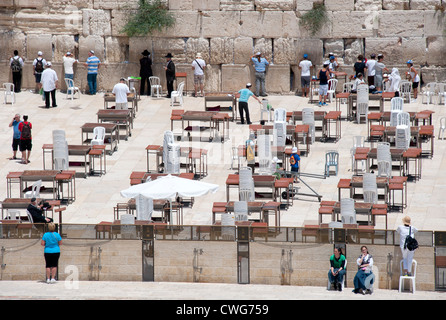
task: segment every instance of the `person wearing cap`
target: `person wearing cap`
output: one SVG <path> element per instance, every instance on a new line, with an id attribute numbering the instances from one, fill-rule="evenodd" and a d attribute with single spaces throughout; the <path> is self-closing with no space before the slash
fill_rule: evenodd
<path id="1" fill-rule="evenodd" d="M 409 216 L 405 216 L 402 220 L 403 224 L 398 226 L 396 231 L 400 234 L 400 248 L 402 253 L 403 263 L 403 275 L 411 276 L 412 263 L 414 256 L 414 251 L 411 251 L 406 248 L 405 249 L 406 237 L 410 235 L 412 238 L 418 231 L 417 227 L 411 226 L 411 219 Z"/>
<path id="2" fill-rule="evenodd" d="M 100 59 L 95 56 L 95 52 L 91 49 L 88 54 L 88 56 L 89 56 L 84 64 L 87 68 L 87 80 L 89 88 L 89 91 L 90 95 L 95 95 L 97 91 L 97 77 L 98 71 L 101 65 L 101 63 Z"/>
<path id="3" fill-rule="evenodd" d="M 116 84 L 113 88 L 112 93 L 115 97 L 115 102 L 116 104 L 115 109 L 118 110 L 128 110 L 128 97 L 131 93 L 129 88 L 127 84 L 126 85 L 126 80 L 125 78 L 121 78 L 119 83 Z"/>
<path id="4" fill-rule="evenodd" d="M 308 97 L 310 84 L 311 80 L 311 70 L 313 67 L 312 63 L 308 58 L 308 54 L 303 54 L 303 59 L 299 62 L 299 66 L 298 67 L 301 71 L 301 82 L 302 94 L 304 97 Z"/>
<path id="5" fill-rule="evenodd" d="M 168 94 L 167 94 L 166 98 L 171 98 L 171 94 L 173 90 L 173 84 L 176 77 L 175 65 L 173 61 L 172 60 L 173 56 L 170 52 L 165 56 L 166 60 L 166 64 L 164 68 L 166 73 L 166 78 Z"/>
<path id="6" fill-rule="evenodd" d="M 377 58 L 378 58 L 377 62 L 375 64 L 375 73 L 374 84 L 378 92 L 382 92 L 383 72 L 389 72 L 389 70 L 388 70 L 383 62 L 384 58 L 383 54 L 378 54 Z"/>
<path id="7" fill-rule="evenodd" d="M 42 86 L 45 96 L 45 106 L 46 108 L 50 108 L 50 95 L 51 93 L 52 106 L 53 108 L 57 107 L 56 98 L 56 90 L 58 87 L 58 79 L 56 71 L 52 69 L 52 64 L 51 62 L 47 62 L 46 67 L 42 74 L 41 78 L 41 82 Z"/>
<path id="8" fill-rule="evenodd" d="M 42 87 L 40 82 L 41 80 L 41 76 L 47 63 L 47 61 L 43 58 L 43 54 L 42 51 L 38 51 L 38 57 L 34 59 L 33 64 L 33 71 L 35 78 L 36 87 L 35 88 L 35 93 L 39 93 L 39 92 L 41 88 Z"/>
<path id="9" fill-rule="evenodd" d="M 143 57 L 140 60 L 140 75 L 141 79 L 140 86 L 140 96 L 144 95 L 145 91 L 146 84 L 147 82 L 147 96 L 151 96 L 151 87 L 149 79 L 153 75 L 152 68 L 152 60 L 150 57 L 150 52 L 146 49 L 141 53 Z"/>
<path id="10" fill-rule="evenodd" d="M 261 105 L 261 103 L 260 99 L 249 89 L 253 86 L 252 85 L 251 83 L 247 83 L 246 88 L 244 88 L 235 93 L 234 96 L 239 99 L 239 111 L 241 120 L 241 124 L 244 124 L 244 114 L 246 114 L 246 118 L 247 124 L 251 124 L 250 118 L 249 114 L 248 101 L 251 96 L 254 97 Z"/>
<path id="11" fill-rule="evenodd" d="M 409 70 L 408 71 L 406 74 L 408 75 L 409 79 L 412 83 L 412 87 L 413 91 L 414 99 L 411 100 L 411 102 L 416 102 L 418 93 L 418 89 L 420 80 L 420 78 L 416 70 L 413 65 L 413 61 L 412 60 L 408 60 L 406 63 L 408 67 Z"/>
<path id="12" fill-rule="evenodd" d="M 376 61 L 376 56 L 375 54 L 371 54 L 370 59 L 368 59 L 366 63 L 367 71 L 367 81 L 369 86 L 374 86 L 375 67 Z"/>
<path id="13" fill-rule="evenodd" d="M 300 156 L 299 156 L 297 147 L 293 147 L 292 150 L 289 160 L 290 162 L 291 172 L 296 174 L 299 172 Z"/>
<path id="14" fill-rule="evenodd" d="M 29 161 L 30 155 L 32 148 L 32 123 L 28 121 L 28 115 L 23 115 L 23 121 L 19 123 L 18 128 L 20 132 L 20 140 L 19 149 L 21 152 L 22 158 L 21 163 L 23 164 L 27 164 L 31 161 Z"/>
<path id="15" fill-rule="evenodd" d="M 318 78 L 320 82 L 319 85 L 319 106 L 327 105 L 326 101 L 327 97 L 328 89 L 328 80 L 330 79 L 330 75 L 329 68 L 330 63 L 329 61 L 325 61 L 322 68 L 318 73 Z M 323 100 L 325 102 L 322 102 L 322 98 Z"/>
<path id="16" fill-rule="evenodd" d="M 71 52 L 68 51 L 63 57 L 64 75 L 65 78 L 68 79 L 74 80 L 74 70 L 73 65 L 78 62 L 73 56 Z M 72 93 L 69 90 L 68 94 Z"/>
<path id="17" fill-rule="evenodd" d="M 198 89 L 199 87 L 201 92 L 201 96 L 204 97 L 204 69 L 206 68 L 206 64 L 202 57 L 201 53 L 197 53 L 196 55 L 196 59 L 192 62 L 192 69 L 194 72 L 194 96 L 197 97 Z"/>
<path id="18" fill-rule="evenodd" d="M 33 223 L 48 223 L 53 222 L 53 218 L 45 217 L 44 210 L 45 207 L 43 202 L 41 202 L 38 206 L 37 203 L 37 199 L 36 198 L 32 198 L 27 208 L 28 212 L 32 215 Z"/>
<path id="19" fill-rule="evenodd" d="M 255 70 L 256 92 L 255 91 L 256 96 L 263 96 L 261 97 L 267 96 L 265 86 L 265 79 L 266 75 L 267 67 L 269 63 L 266 58 L 261 57 L 261 52 L 257 52 L 255 55 L 251 56 L 251 61 L 253 62 Z M 263 94 L 259 95 L 260 93 L 260 87 L 262 93 Z"/>
<path id="20" fill-rule="evenodd" d="M 330 53 L 329 56 L 329 63 L 328 68 L 330 72 L 330 76 L 331 78 L 335 78 L 335 73 L 339 65 L 336 58 L 333 53 Z"/>

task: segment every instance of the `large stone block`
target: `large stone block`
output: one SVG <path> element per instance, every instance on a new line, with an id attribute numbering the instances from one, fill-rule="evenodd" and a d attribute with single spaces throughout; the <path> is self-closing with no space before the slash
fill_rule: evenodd
<path id="1" fill-rule="evenodd" d="M 63 57 L 67 52 L 68 51 L 72 53 L 75 57 L 78 52 L 78 44 L 75 39 L 76 38 L 72 35 L 54 35 L 52 38 L 53 47 L 54 47 L 53 57 L 53 61 L 57 62 L 61 62 L 63 61 Z"/>
<path id="2" fill-rule="evenodd" d="M 387 65 L 387 64 L 398 63 L 402 60 L 402 51 L 401 47 L 402 39 L 398 37 L 391 37 L 387 38 L 365 38 L 365 49 L 366 57 L 369 57 L 372 53 L 379 54 L 384 54 L 384 59 L 383 63 Z"/>
<path id="3" fill-rule="evenodd" d="M 226 92 L 235 92 L 241 89 L 246 87 L 246 83 L 250 82 L 251 80 L 250 67 L 245 64 L 233 64 L 229 65 L 221 65 L 221 91 Z"/>
<path id="4" fill-rule="evenodd" d="M 335 14 L 330 15 L 331 22 L 332 28 L 332 38 L 357 38 L 370 37 L 374 35 L 374 30 L 378 29 L 377 20 L 378 16 L 378 12 L 350 11 L 342 11 Z M 320 33 L 324 37 L 325 39 L 325 33 Z"/>
<path id="5" fill-rule="evenodd" d="M 345 41 L 344 54 L 344 64 L 349 65 L 353 65 L 357 60 L 358 55 L 363 54 L 364 50 L 363 42 L 362 39 L 346 39 Z"/>
<path id="6" fill-rule="evenodd" d="M 221 37 L 236 37 L 240 36 L 240 32 L 243 27 L 241 19 L 240 12 L 236 11 L 212 11 L 208 12 L 202 16 L 202 37 L 206 38 Z"/>
<path id="7" fill-rule="evenodd" d="M 53 61 L 52 42 L 52 34 L 28 34 L 26 44 L 27 42 L 27 56 L 26 54 L 28 60 L 34 59 L 37 55 L 38 51 L 43 51 L 43 57 L 48 61 Z"/>
<path id="8" fill-rule="evenodd" d="M 210 38 L 210 62 L 208 63 L 215 64 L 228 64 L 233 63 L 234 59 L 234 38 L 224 37 L 222 38 Z"/>
<path id="9" fill-rule="evenodd" d="M 270 93 L 289 93 L 291 89 L 290 86 L 290 77 L 291 69 L 289 64 L 283 65 L 271 64 L 268 68 L 268 72 L 267 72 L 265 81 L 266 91 Z M 253 83 L 255 83 L 255 76 L 253 80 Z"/>
<path id="10" fill-rule="evenodd" d="M 192 9 L 195 10 L 203 11 L 210 10 L 217 10 L 217 12 L 220 8 L 220 0 L 192 0 Z"/>
<path id="11" fill-rule="evenodd" d="M 186 50 L 186 43 L 184 39 L 170 38 L 165 39 L 154 38 L 153 43 L 153 47 L 152 58 L 155 63 L 160 63 L 164 66 L 166 62 L 166 58 L 165 57 L 168 52 L 172 53 L 175 64 L 182 63 L 187 63 Z"/>
<path id="12" fill-rule="evenodd" d="M 259 39 L 255 39 L 254 42 L 253 54 L 259 52 L 261 52 L 262 56 L 267 59 L 270 63 L 272 62 L 273 48 L 273 39 L 269 39 L 261 38 Z"/>
<path id="13" fill-rule="evenodd" d="M 254 51 L 254 46 L 253 39 L 248 37 L 239 37 L 234 39 L 234 63 L 239 64 L 249 64 L 250 62 L 250 57 L 253 55 Z"/>
<path id="14" fill-rule="evenodd" d="M 438 6 L 442 4 L 442 0 L 410 0 L 410 9 L 413 10 L 435 10 L 436 6 Z"/>
<path id="15" fill-rule="evenodd" d="M 125 35 L 126 34 L 121 32 L 124 27 L 128 21 L 129 16 L 129 12 L 125 10 L 119 10 L 115 9 L 111 11 L 111 19 L 110 23 L 111 27 L 111 35 L 114 36 L 127 36 Z"/>
<path id="16" fill-rule="evenodd" d="M 201 53 L 203 59 L 207 62 L 209 61 L 209 50 L 210 42 L 208 39 L 200 38 L 189 38 L 186 43 L 186 59 L 192 63 L 192 62 L 196 57 L 196 53 Z"/>
<path id="17" fill-rule="evenodd" d="M 307 11 L 312 9 L 313 7 L 313 3 L 318 2 L 322 2 L 319 0 L 296 0 L 296 10 L 299 11 Z"/>
<path id="18" fill-rule="evenodd" d="M 41 8 L 45 5 L 45 1 L 39 0 L 15 0 L 14 3 L 17 9 L 18 8 Z"/>
<path id="19" fill-rule="evenodd" d="M 300 37 L 301 33 L 300 27 L 299 24 L 299 19 L 295 12 L 285 11 L 287 12 L 283 12 L 282 18 L 283 32 L 282 37 L 287 38 L 296 38 Z"/>
<path id="20" fill-rule="evenodd" d="M 295 1 L 293 0 L 255 0 L 255 2 L 256 10 L 263 11 L 263 10 L 284 11 L 294 11 L 295 9 Z"/>
<path id="21" fill-rule="evenodd" d="M 220 11 L 251 11 L 255 9 L 254 6 L 254 1 L 250 0 L 220 0 Z"/>
<path id="22" fill-rule="evenodd" d="M 172 36 L 185 38 L 192 37 L 200 37 L 201 16 L 202 15 L 195 11 L 173 11 L 175 19 L 175 23 L 172 27 L 159 31 L 155 30 L 150 36 L 157 37 L 172 37 Z"/>
<path id="23" fill-rule="evenodd" d="M 281 37 L 283 33 L 282 20 L 282 13 L 275 11 L 265 11 L 261 12 L 255 11 L 242 11 L 240 21 L 241 19 L 242 26 L 240 32 L 241 35 L 245 36 L 249 36 L 255 38 L 272 38 Z"/>
<path id="24" fill-rule="evenodd" d="M 220 92 L 221 85 L 220 84 L 221 74 L 219 66 L 207 64 L 204 73 L 204 88 L 205 92 Z M 191 67 L 191 64 L 177 64 L 176 67 L 177 72 L 186 73 L 187 77 L 184 89 L 183 88 L 184 92 L 191 93 L 194 91 L 194 73 Z M 177 78 L 177 84 L 184 80 L 184 78 Z"/>
<path id="25" fill-rule="evenodd" d="M 7 7 L 13 7 L 14 5 L 14 0 L 2 0 L 4 1 L 0 2 L 0 7 L 4 8 Z"/>
<path id="26" fill-rule="evenodd" d="M 424 20 L 424 36 L 445 36 L 446 20 L 446 14 L 439 11 L 427 11 L 427 10 L 423 12 Z"/>
<path id="27" fill-rule="evenodd" d="M 90 35 L 86 37 L 80 36 L 79 39 L 79 57 L 78 59 L 83 62 L 85 62 L 88 57 L 88 53 L 91 49 L 95 52 L 95 56 L 96 56 L 102 61 L 100 62 L 105 62 L 104 59 L 104 39 L 102 36 L 94 35 Z"/>
<path id="28" fill-rule="evenodd" d="M 348 10 L 353 11 L 354 9 L 355 4 L 355 0 L 325 0 L 324 2 L 325 6 L 328 11 L 344 11 Z"/>
<path id="29" fill-rule="evenodd" d="M 38 32 L 56 34 L 78 34 L 82 33 L 82 12 L 71 7 L 61 12 L 55 13 L 36 13 L 35 10 L 27 9 L 20 10 L 15 16 L 16 27 L 24 32 Z"/>
<path id="30" fill-rule="evenodd" d="M 275 64 L 294 64 L 297 59 L 296 40 L 291 38 L 279 38 L 274 40 L 274 60 L 273 60 Z"/>
<path id="31" fill-rule="evenodd" d="M 428 37 L 427 40 L 427 49 L 425 53 L 426 57 L 426 63 L 429 65 L 446 66 L 445 55 L 446 41 L 445 37 Z M 446 79 L 444 76 L 443 81 Z"/>
<path id="32" fill-rule="evenodd" d="M 382 6 L 383 8 L 383 10 L 409 10 L 410 6 L 410 2 L 406 0 L 383 0 Z"/>
<path id="33" fill-rule="evenodd" d="M 127 51 L 129 47 L 128 37 L 105 37 L 105 50 L 108 63 L 117 63 L 126 61 L 129 57 L 127 56 L 128 52 Z"/>
<path id="34" fill-rule="evenodd" d="M 83 35 L 86 36 L 90 35 L 107 36 L 111 35 L 111 15 L 109 10 L 104 10 L 100 9 L 98 10 L 86 9 L 82 9 L 83 17 Z"/>
<path id="35" fill-rule="evenodd" d="M 405 37 L 424 36 L 424 26 L 425 20 L 424 15 L 419 12 L 410 10 L 409 11 L 405 10 L 401 11 L 396 10 L 394 11 L 386 11 L 381 12 L 379 16 L 379 22 L 378 37 L 387 37 L 398 36 Z"/>
<path id="36" fill-rule="evenodd" d="M 125 1 L 115 0 L 94 0 L 93 8 L 96 9 L 115 9 L 134 8 L 138 8 L 138 4 L 139 0 L 129 0 Z"/>
<path id="37" fill-rule="evenodd" d="M 193 0 L 169 0 L 168 2 L 169 10 L 192 10 L 193 8 Z"/>
<path id="38" fill-rule="evenodd" d="M 150 37 L 131 37 L 133 38 L 129 38 L 129 62 L 132 62 L 139 63 L 139 61 L 142 57 L 142 53 L 146 48 L 151 53 L 152 62 L 154 58 L 153 45 L 153 39 Z"/>
<path id="39" fill-rule="evenodd" d="M 429 63 L 430 59 L 428 58 L 427 51 L 428 47 L 425 37 L 412 37 L 408 38 L 402 38 L 401 43 L 401 59 L 400 63 L 404 63 L 410 59 L 416 64 L 425 65 L 423 64 Z M 439 56 L 443 55 L 444 59 L 444 52 L 445 46 L 442 50 L 438 47 L 433 50 L 435 54 L 431 57 Z M 437 50 L 440 49 L 440 51 Z"/>
<path id="40" fill-rule="evenodd" d="M 16 31 L 10 31 L 0 32 L 0 61 L 7 60 L 9 63 L 9 59 L 13 54 L 14 50 L 18 50 L 20 56 L 26 57 L 26 37 L 24 33 Z"/>
<path id="41" fill-rule="evenodd" d="M 304 54 L 308 54 L 309 60 L 312 61 L 313 65 L 321 65 L 323 61 L 322 59 L 323 55 L 323 41 L 319 39 L 297 39 L 296 42 L 296 54 L 297 58 L 294 64 L 298 64 L 298 62 L 302 59 Z"/>
<path id="42" fill-rule="evenodd" d="M 382 0 L 355 0 L 355 10 L 360 11 L 375 11 L 382 10 Z"/>

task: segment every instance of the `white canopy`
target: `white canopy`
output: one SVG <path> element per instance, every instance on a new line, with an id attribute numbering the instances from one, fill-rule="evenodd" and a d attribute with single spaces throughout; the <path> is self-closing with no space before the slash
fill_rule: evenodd
<path id="1" fill-rule="evenodd" d="M 178 196 L 183 197 L 196 197 L 205 195 L 210 192 L 215 193 L 219 187 L 218 185 L 179 177 L 170 175 L 159 177 L 155 180 L 132 186 L 125 190 L 121 191 L 121 196 L 129 198 L 133 198 L 139 195 L 154 199 L 171 199 Z"/>

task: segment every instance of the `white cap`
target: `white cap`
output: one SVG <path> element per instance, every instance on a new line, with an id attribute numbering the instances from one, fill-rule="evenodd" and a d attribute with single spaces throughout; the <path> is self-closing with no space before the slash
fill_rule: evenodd
<path id="1" fill-rule="evenodd" d="M 298 150 L 297 147 L 293 147 L 292 149 L 292 153 L 297 153 Z"/>
<path id="2" fill-rule="evenodd" d="M 71 52 L 68 51 L 66 54 L 67 55 L 71 55 Z"/>
<path id="3" fill-rule="evenodd" d="M 251 87 L 253 85 L 251 83 L 247 83 L 246 86 L 247 87 Z"/>
<path id="4" fill-rule="evenodd" d="M 52 66 L 52 63 L 51 62 L 47 62 L 46 66 L 47 65 L 48 66 Z"/>
<path id="5" fill-rule="evenodd" d="M 257 52 L 256 55 L 256 56 L 261 55 L 261 52 Z"/>
<path id="6" fill-rule="evenodd" d="M 42 51 L 38 51 L 38 56 L 42 56 L 43 55 Z"/>
<path id="7" fill-rule="evenodd" d="M 94 50 L 90 50 L 90 53 L 94 54 L 95 53 Z"/>

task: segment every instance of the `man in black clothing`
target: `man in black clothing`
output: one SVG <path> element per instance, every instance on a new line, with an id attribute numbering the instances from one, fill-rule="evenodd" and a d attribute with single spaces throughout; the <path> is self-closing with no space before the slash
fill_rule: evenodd
<path id="1" fill-rule="evenodd" d="M 168 94 L 167 94 L 166 98 L 171 98 L 171 93 L 173 90 L 173 83 L 175 79 L 175 65 L 171 58 L 173 57 L 171 53 L 169 53 L 164 57 L 167 58 L 167 63 L 165 67 L 164 68 L 166 72 L 166 77 Z"/>
<path id="2" fill-rule="evenodd" d="M 148 87 L 147 95 L 150 96 L 151 94 L 151 87 L 149 79 L 153 74 L 152 71 L 152 61 L 150 57 L 150 51 L 149 53 L 147 49 L 142 52 L 143 58 L 140 59 L 140 75 L 141 79 L 140 86 L 140 95 L 144 95 L 146 83 L 147 83 L 147 89 Z"/>
<path id="3" fill-rule="evenodd" d="M 37 198 L 32 198 L 30 203 L 27 208 L 28 212 L 32 215 L 33 223 L 46 223 L 53 222 L 53 219 L 45 217 L 43 210 L 48 209 L 51 207 L 46 203 L 42 202 L 38 205 L 37 206 L 36 199 Z"/>

